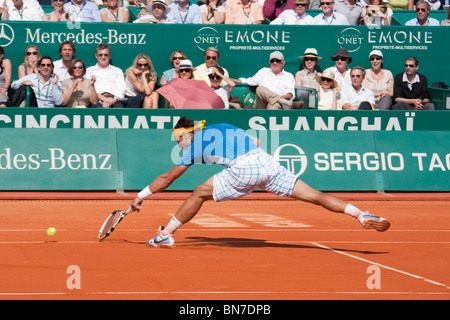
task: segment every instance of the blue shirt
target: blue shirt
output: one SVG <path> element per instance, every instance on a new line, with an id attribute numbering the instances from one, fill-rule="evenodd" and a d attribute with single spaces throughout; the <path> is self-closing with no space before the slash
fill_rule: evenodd
<path id="1" fill-rule="evenodd" d="M 35 94 L 38 106 L 38 107 L 43 108 L 53 108 L 63 103 L 62 88 L 62 84 L 59 80 L 56 85 L 52 85 L 51 78 L 45 83 L 41 80 L 40 75 L 32 73 L 23 77 L 18 80 L 14 81 L 11 85 L 11 89 L 17 89 L 21 86 L 23 82 L 27 80 L 31 81 L 33 85 L 32 88 Z"/>
<path id="2" fill-rule="evenodd" d="M 101 18 L 99 9 L 96 4 L 90 1 L 85 0 L 80 6 L 75 5 L 72 1 L 65 3 L 63 7 L 64 11 L 69 13 L 72 17 L 73 21 L 92 22 L 101 22 Z"/>
<path id="3" fill-rule="evenodd" d="M 208 164 L 219 164 L 227 167 L 231 165 L 238 156 L 248 153 L 259 148 L 255 143 L 252 138 L 241 129 L 224 123 L 211 125 L 196 133 L 189 148 L 185 151 L 177 165 Z"/>
<path id="4" fill-rule="evenodd" d="M 200 8 L 197 4 L 189 3 L 185 11 L 180 10 L 178 6 L 178 0 L 169 5 L 170 11 L 167 15 L 167 19 L 168 18 L 175 21 L 175 23 L 182 24 L 202 24 L 202 18 Z"/>

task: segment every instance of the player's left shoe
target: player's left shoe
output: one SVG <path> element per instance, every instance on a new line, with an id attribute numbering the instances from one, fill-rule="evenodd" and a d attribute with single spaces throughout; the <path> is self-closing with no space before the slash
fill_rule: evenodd
<path id="1" fill-rule="evenodd" d="M 170 234 L 165 236 L 161 235 L 161 231 L 165 228 L 162 225 L 159 229 L 159 234 L 153 238 L 146 241 L 146 245 L 149 246 L 159 247 L 164 248 L 174 248 L 175 246 L 175 242 L 173 237 L 174 236 Z"/>
<path id="2" fill-rule="evenodd" d="M 374 229 L 380 232 L 383 232 L 389 229 L 390 225 L 390 222 L 384 218 L 375 216 L 369 213 L 370 212 L 365 212 L 358 217 L 358 220 L 364 228 L 369 229 Z"/>

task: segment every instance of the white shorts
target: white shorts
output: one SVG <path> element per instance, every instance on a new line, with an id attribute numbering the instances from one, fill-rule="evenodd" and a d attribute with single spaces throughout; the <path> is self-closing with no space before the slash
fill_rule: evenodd
<path id="1" fill-rule="evenodd" d="M 250 193 L 258 188 L 271 192 L 277 195 L 289 197 L 292 193 L 297 177 L 282 166 L 270 155 L 259 149 L 260 151 L 245 154 L 235 159 L 235 163 L 214 175 L 213 184 L 214 188 L 213 197 L 215 201 L 220 201 L 230 199 L 236 199 Z"/>

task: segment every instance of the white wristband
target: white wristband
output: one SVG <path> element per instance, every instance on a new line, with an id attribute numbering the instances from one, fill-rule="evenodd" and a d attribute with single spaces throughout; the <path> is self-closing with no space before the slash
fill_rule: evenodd
<path id="1" fill-rule="evenodd" d="M 148 186 L 147 187 L 140 191 L 137 196 L 142 200 L 152 195 L 153 194 L 150 190 Z"/>

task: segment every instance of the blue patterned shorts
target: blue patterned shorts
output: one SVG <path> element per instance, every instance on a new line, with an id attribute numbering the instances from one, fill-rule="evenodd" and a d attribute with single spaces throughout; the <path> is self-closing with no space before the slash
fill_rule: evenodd
<path id="1" fill-rule="evenodd" d="M 292 193 L 297 177 L 282 166 L 270 155 L 260 149 L 259 151 L 242 155 L 235 159 L 234 163 L 220 172 L 214 175 L 213 183 L 214 187 L 213 197 L 215 201 L 220 201 L 230 199 L 236 199 L 250 193 L 258 188 L 273 193 L 277 195 L 289 197 Z"/>

